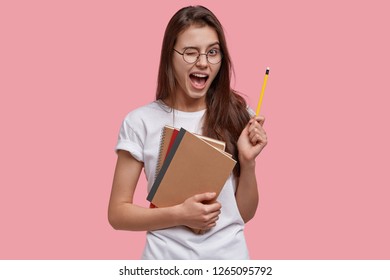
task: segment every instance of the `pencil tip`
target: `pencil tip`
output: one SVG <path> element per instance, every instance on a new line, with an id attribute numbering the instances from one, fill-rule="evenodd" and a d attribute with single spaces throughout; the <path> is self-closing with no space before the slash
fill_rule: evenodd
<path id="1" fill-rule="evenodd" d="M 266 75 L 270 74 L 269 73 L 270 68 L 268 66 L 266 69 Z"/>

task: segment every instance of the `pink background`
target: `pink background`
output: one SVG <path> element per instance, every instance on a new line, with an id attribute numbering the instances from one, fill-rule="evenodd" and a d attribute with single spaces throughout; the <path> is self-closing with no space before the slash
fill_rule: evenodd
<path id="1" fill-rule="evenodd" d="M 108 225 L 106 214 L 116 157 L 114 149 L 120 124 L 127 112 L 152 100 L 154 96 L 161 41 L 166 24 L 175 11 L 183 6 L 199 3 L 207 6 L 218 16 L 225 28 L 236 74 L 233 86 L 245 94 L 250 105 L 256 107 L 265 67 L 271 68 L 261 113 L 267 117 L 266 126 L 270 143 L 257 161 L 261 198 L 257 215 L 245 228 L 252 259 L 390 259 L 390 228 L 388 220 L 390 209 L 390 148 L 389 119 L 390 89 L 389 78 L 390 52 L 388 4 L 386 0 L 356 1 L 189 1 L 0 1 L 0 117 L 1 126 L 0 165 L 0 259 L 138 259 L 144 243 L 144 232 L 117 232 Z M 137 194 L 137 202 L 144 203 L 147 191 L 140 185 Z"/>

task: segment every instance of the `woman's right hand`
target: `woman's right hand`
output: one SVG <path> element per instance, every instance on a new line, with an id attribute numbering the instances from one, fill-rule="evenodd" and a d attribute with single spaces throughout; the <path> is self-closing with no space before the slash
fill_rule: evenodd
<path id="1" fill-rule="evenodd" d="M 218 201 L 213 201 L 216 197 L 216 193 L 201 193 L 203 194 L 198 194 L 191 197 L 186 200 L 181 204 L 177 205 L 178 211 L 179 223 L 183 225 L 187 226 L 193 229 L 199 229 L 205 232 L 215 226 L 221 212 L 221 205 Z"/>

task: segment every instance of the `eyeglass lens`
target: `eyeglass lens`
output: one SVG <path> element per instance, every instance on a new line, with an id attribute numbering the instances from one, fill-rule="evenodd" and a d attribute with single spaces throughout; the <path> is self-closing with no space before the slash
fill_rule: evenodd
<path id="1" fill-rule="evenodd" d="M 221 53 L 219 49 L 214 49 L 210 50 L 206 53 L 205 54 L 201 54 L 197 49 L 191 48 L 189 48 L 184 51 L 183 56 L 184 60 L 189 63 L 194 63 L 199 59 L 200 55 L 206 55 L 207 61 L 212 64 L 215 64 L 220 62 L 222 58 L 222 57 Z"/>

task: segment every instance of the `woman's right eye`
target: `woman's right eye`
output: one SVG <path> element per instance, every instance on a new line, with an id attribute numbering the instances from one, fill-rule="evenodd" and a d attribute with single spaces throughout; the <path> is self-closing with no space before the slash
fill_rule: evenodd
<path id="1" fill-rule="evenodd" d="M 198 51 L 194 49 L 187 49 L 185 52 L 186 55 L 191 56 L 196 56 L 198 55 Z"/>

